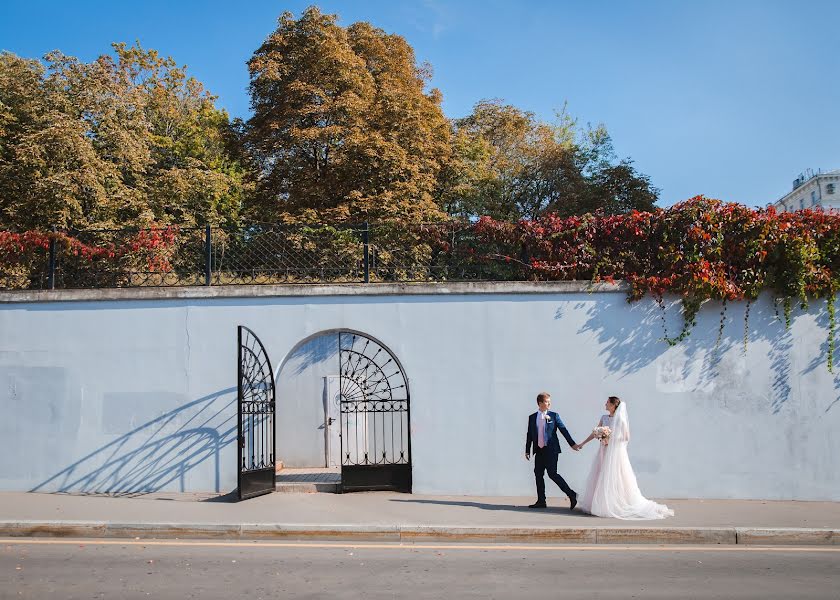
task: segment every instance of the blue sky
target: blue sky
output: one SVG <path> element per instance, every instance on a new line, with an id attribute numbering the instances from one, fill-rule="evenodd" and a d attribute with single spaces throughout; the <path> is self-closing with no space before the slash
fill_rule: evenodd
<path id="1" fill-rule="evenodd" d="M 583 123 L 606 123 L 620 156 L 630 156 L 662 191 L 661 206 L 699 194 L 761 206 L 786 193 L 797 174 L 807 168 L 840 169 L 840 1 L 711 0 L 705 1 L 600 1 L 346 0 L 317 2 L 324 12 L 338 13 L 344 26 L 361 19 L 406 38 L 421 59 L 434 67 L 433 85 L 442 90 L 446 115 L 463 117 L 479 99 L 500 98 L 548 120 L 567 101 L 568 111 Z M 0 0 L 0 47 L 22 56 L 39 57 L 54 48 L 88 61 L 109 50 L 111 41 L 136 41 L 172 56 L 210 89 L 233 116 L 249 116 L 246 60 L 276 25 L 276 18 L 286 9 L 298 15 L 310 2 L 193 0 L 126 2 Z"/>

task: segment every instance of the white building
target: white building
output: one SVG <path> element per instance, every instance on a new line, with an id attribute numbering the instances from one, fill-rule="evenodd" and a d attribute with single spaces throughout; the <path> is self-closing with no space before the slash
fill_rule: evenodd
<path id="1" fill-rule="evenodd" d="M 774 203 L 777 212 L 791 212 L 804 209 L 819 208 L 826 210 L 840 210 L 840 170 L 834 170 L 824 173 L 817 171 L 816 173 L 809 169 L 793 180 L 793 190 Z"/>

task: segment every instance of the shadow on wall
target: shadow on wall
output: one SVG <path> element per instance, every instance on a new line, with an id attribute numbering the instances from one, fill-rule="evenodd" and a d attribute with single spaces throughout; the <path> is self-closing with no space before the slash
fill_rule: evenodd
<path id="1" fill-rule="evenodd" d="M 220 452 L 226 445 L 235 443 L 237 434 L 235 388 L 228 388 L 185 404 L 134 429 L 70 465 L 34 487 L 30 491 L 93 493 L 107 493 L 115 495 L 162 491 L 166 489 L 185 491 L 190 488 L 185 482 L 186 475 L 207 461 L 213 461 L 214 476 L 214 491 L 221 492 Z M 231 400 L 223 400 L 226 395 L 232 395 Z"/>
<path id="2" fill-rule="evenodd" d="M 293 350 L 277 368 L 276 377 L 279 381 L 280 373 L 289 365 L 294 365 L 290 372 L 295 375 L 302 374 L 315 365 L 334 359 L 333 370 L 337 374 L 339 366 L 339 344 L 345 349 L 353 348 L 354 338 L 353 332 L 346 330 L 326 330 L 301 340 Z M 345 332 L 346 334 L 339 337 L 340 332 Z"/>
<path id="3" fill-rule="evenodd" d="M 334 332 L 320 333 L 315 336 L 300 343 L 279 367 L 277 374 L 278 378 L 285 365 L 294 363 L 293 374 L 298 375 L 302 374 L 310 367 L 316 364 L 324 362 L 332 358 L 337 356 L 339 350 L 338 343 L 338 335 L 335 331 Z M 336 357 L 336 368 L 338 364 Z"/>
<path id="4" fill-rule="evenodd" d="M 664 337 L 677 335 L 682 327 L 682 314 L 679 300 L 670 299 L 661 307 L 649 299 L 632 303 L 628 310 L 617 310 L 616 302 L 626 302 L 613 297 L 606 301 L 582 303 L 574 308 L 586 308 L 586 320 L 577 333 L 595 335 L 607 368 L 621 377 L 634 373 L 652 364 L 657 367 L 657 387 L 673 387 L 672 391 L 718 392 L 726 395 L 741 387 L 738 382 L 749 373 L 746 355 L 750 350 L 749 345 L 761 340 L 769 344 L 769 370 L 772 374 L 772 382 L 761 398 L 733 400 L 737 404 L 753 401 L 767 402 L 773 414 L 779 413 L 791 397 L 791 377 L 804 375 L 819 367 L 825 368 L 828 341 L 823 341 L 817 355 L 804 369 L 794 375 L 791 357 L 793 334 L 785 325 L 782 305 L 765 296 L 749 305 L 749 319 L 746 318 L 747 303 L 730 303 L 723 314 L 723 330 L 720 330 L 722 303 L 705 303 L 698 315 L 698 323 L 684 340 L 675 347 L 678 357 L 672 357 Z M 824 301 L 813 301 L 811 310 L 821 330 L 828 332 L 828 317 Z M 840 390 L 840 372 L 833 378 L 834 390 Z M 794 321 L 803 312 L 795 305 L 793 316 Z M 555 319 L 563 318 L 563 309 L 558 309 Z M 838 364 L 839 347 L 835 352 L 834 365 Z M 840 403 L 840 396 L 825 411 Z"/>
<path id="5" fill-rule="evenodd" d="M 824 412 L 827 413 L 840 404 L 840 343 L 837 341 L 835 332 L 835 345 L 833 356 L 834 372 L 833 381 L 835 392 L 838 392 L 837 397 L 826 408 Z M 826 369 L 826 359 L 829 349 L 829 345 L 828 336 L 826 335 L 821 344 L 819 354 L 813 358 L 811 362 L 802 369 L 801 374 L 807 374 L 819 368 Z M 816 323 L 822 331 L 828 332 L 830 319 L 828 312 L 827 300 L 812 300 L 812 309 L 817 305 Z M 837 309 L 837 303 L 835 297 L 835 312 Z"/>
<path id="6" fill-rule="evenodd" d="M 609 371 L 623 376 L 634 373 L 652 363 L 669 348 L 663 340 L 662 319 L 661 311 L 655 304 L 647 302 L 637 302 L 630 305 L 628 311 L 625 298 L 614 295 L 610 295 L 609 300 L 581 303 L 575 309 L 585 308 L 587 319 L 578 331 L 579 335 L 594 334 L 602 349 L 600 353 L 605 358 L 605 365 Z M 558 310 L 554 319 L 562 319 L 562 311 Z M 624 307 L 616 307 L 617 303 L 624 303 Z"/>
<path id="7" fill-rule="evenodd" d="M 812 311 L 816 310 L 816 323 L 821 331 L 828 332 L 830 319 L 828 313 L 827 300 L 820 299 L 811 301 L 810 307 Z M 803 369 L 802 374 L 808 373 L 820 367 L 825 368 L 829 344 L 827 334 L 822 341 L 819 354 Z M 838 356 L 840 356 L 840 345 L 835 340 L 835 348 L 833 357 L 835 368 L 838 368 Z M 835 383 L 840 377 L 840 373 L 835 378 Z M 837 309 L 837 303 L 835 299 L 835 312 Z"/>

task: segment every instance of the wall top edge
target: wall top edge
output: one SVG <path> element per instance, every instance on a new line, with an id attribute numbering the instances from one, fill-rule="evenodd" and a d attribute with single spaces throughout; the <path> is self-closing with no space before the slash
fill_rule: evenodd
<path id="1" fill-rule="evenodd" d="M 584 281 L 520 282 L 470 282 L 334 284 L 242 285 L 219 286 L 159 287 L 53 290 L 0 291 L 0 304 L 21 303 L 70 302 L 99 301 L 237 298 L 357 296 L 469 295 L 488 294 L 616 293 L 625 292 L 629 289 L 627 283 L 595 283 Z"/>

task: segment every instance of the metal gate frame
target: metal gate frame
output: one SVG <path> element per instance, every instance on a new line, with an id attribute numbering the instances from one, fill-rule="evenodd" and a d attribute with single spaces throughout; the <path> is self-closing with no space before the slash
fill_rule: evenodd
<path id="1" fill-rule="evenodd" d="M 349 330 L 338 330 L 339 357 L 341 438 L 341 488 L 343 492 L 378 490 L 387 490 L 411 493 L 412 484 L 410 417 L 410 396 L 407 376 L 400 362 L 384 344 L 366 334 Z M 364 452 L 359 450 L 358 425 L 360 416 L 364 421 Z M 352 414 L 356 431 L 355 449 L 350 442 L 350 418 Z M 368 438 L 368 430 L 373 432 L 373 446 Z M 397 442 L 397 419 L 399 423 L 399 442 Z M 387 444 L 389 438 L 391 443 L 390 453 Z M 370 418 L 374 426 L 368 428 Z M 381 416 L 377 425 L 377 414 Z"/>
<path id="2" fill-rule="evenodd" d="M 253 331 L 246 327 L 239 325 L 237 334 L 238 346 L 237 424 L 238 464 L 237 488 L 239 501 L 275 491 L 275 463 L 276 449 L 275 430 L 276 392 L 274 375 L 268 355 L 262 343 Z"/>

